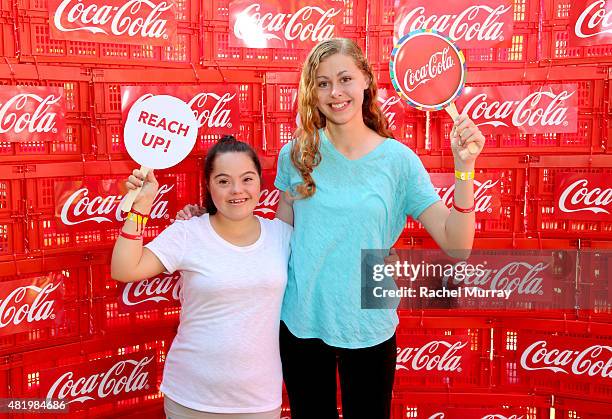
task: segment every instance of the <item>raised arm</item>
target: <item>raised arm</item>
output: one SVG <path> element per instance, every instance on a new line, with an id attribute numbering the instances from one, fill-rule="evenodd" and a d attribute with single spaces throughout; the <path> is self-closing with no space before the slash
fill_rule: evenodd
<path id="1" fill-rule="evenodd" d="M 121 231 L 127 236 L 119 235 L 114 246 L 111 263 L 111 275 L 113 279 L 122 282 L 133 282 L 152 277 L 163 272 L 166 269 L 154 253 L 143 247 L 143 239 L 127 238 L 133 236 L 139 236 L 143 233 L 137 230 L 137 223 L 127 218 Z M 142 185 L 142 189 L 136 198 L 132 207 L 135 210 L 143 214 L 149 214 L 154 199 L 158 189 L 158 185 L 152 169 L 147 175 L 146 179 L 139 170 L 135 170 L 129 178 L 126 184 L 129 189 L 135 189 Z"/>
<path id="2" fill-rule="evenodd" d="M 419 220 L 439 246 L 450 256 L 461 257 L 467 257 L 472 249 L 475 231 L 474 196 L 474 185 L 473 178 L 465 180 L 455 179 L 454 202 L 453 208 L 449 210 L 443 203 L 439 201 L 428 208 L 419 216 Z M 481 132 L 467 116 L 461 115 L 454 125 L 451 134 L 451 143 L 456 171 L 466 173 L 473 173 L 476 159 L 484 147 L 485 139 Z M 470 153 L 467 145 L 471 143 L 475 143 L 478 147 L 477 153 Z"/>

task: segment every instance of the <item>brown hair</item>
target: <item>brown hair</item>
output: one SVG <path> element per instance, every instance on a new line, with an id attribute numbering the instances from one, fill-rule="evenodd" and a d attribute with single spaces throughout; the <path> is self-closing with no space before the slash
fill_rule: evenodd
<path id="1" fill-rule="evenodd" d="M 343 54 L 353 58 L 356 65 L 370 80 L 369 87 L 364 90 L 364 98 L 362 108 L 362 114 L 365 125 L 383 137 L 394 138 L 388 127 L 388 123 L 376 101 L 377 93 L 377 84 L 370 65 L 359 46 L 352 40 L 344 38 L 332 38 L 316 45 L 310 52 L 302 69 L 299 87 L 298 100 L 298 109 L 300 124 L 294 135 L 295 139 L 291 149 L 291 161 L 300 174 L 304 182 L 297 187 L 297 191 L 301 198 L 308 198 L 316 193 L 316 186 L 312 176 L 313 169 L 321 162 L 319 129 L 325 127 L 327 118 L 317 109 L 316 76 L 316 71 L 323 60 L 335 54 Z"/>

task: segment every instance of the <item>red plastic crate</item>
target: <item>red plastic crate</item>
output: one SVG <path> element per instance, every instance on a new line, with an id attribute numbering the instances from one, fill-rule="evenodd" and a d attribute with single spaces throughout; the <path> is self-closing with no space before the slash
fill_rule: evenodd
<path id="1" fill-rule="evenodd" d="M 484 391 L 480 393 L 476 392 L 436 392 L 395 392 L 393 397 L 392 404 L 391 418 L 396 419 L 410 418 L 421 419 L 441 418 L 458 419 L 507 418 L 540 419 L 549 419 L 549 408 L 550 402 L 547 397 L 540 395 L 530 395 L 493 393 Z"/>
<path id="2" fill-rule="evenodd" d="M 113 162 L 95 162 L 48 165 L 32 165 L 31 172 L 27 174 L 27 204 L 32 210 L 30 221 L 29 238 L 30 250 L 44 251 L 48 253 L 111 247 L 116 239 L 120 224 L 89 223 L 78 228 L 67 226 L 61 228 L 58 224 L 58 205 L 56 201 L 55 183 L 61 181 L 69 181 L 81 183 L 85 177 L 94 179 L 125 177 L 137 166 L 132 161 L 117 161 Z M 186 204 L 199 201 L 199 185 L 201 174 L 197 160 L 188 159 L 166 171 L 161 171 L 156 175 L 160 182 L 175 185 L 176 200 L 175 205 L 179 208 Z M 160 225 L 149 225 L 145 231 L 145 237 L 153 237 L 161 232 Z M 175 214 L 165 214 L 169 218 Z"/>
<path id="3" fill-rule="evenodd" d="M 594 401 L 587 398 L 576 398 L 564 397 L 555 397 L 555 417 L 561 419 L 593 419 L 610 418 L 610 405 L 609 401 L 599 402 Z"/>
<path id="4" fill-rule="evenodd" d="M 343 11 L 343 24 L 350 27 L 359 26 L 365 26 L 366 8 L 367 1 L 361 0 L 336 0 L 337 2 L 342 3 L 341 7 Z M 230 0 L 210 0 L 203 9 L 203 26 L 214 24 L 221 22 L 228 23 L 229 19 L 229 8 Z"/>
<path id="5" fill-rule="evenodd" d="M 295 71 L 293 72 L 267 72 L 265 78 L 265 91 L 266 95 L 265 99 L 266 111 L 269 115 L 274 116 L 278 113 L 292 114 L 297 112 L 299 79 L 300 79 L 300 72 Z"/>
<path id="6" fill-rule="evenodd" d="M 276 69 L 285 70 L 300 70 L 308 54 L 310 49 L 278 48 L 261 49 L 237 47 L 230 47 L 228 28 L 226 24 L 217 24 L 202 32 L 202 46 L 204 55 L 201 60 L 202 65 L 208 66 L 224 66 L 236 68 L 268 70 Z M 341 36 L 353 39 L 365 51 L 365 40 L 362 32 L 346 32 Z"/>
<path id="7" fill-rule="evenodd" d="M 12 161 L 16 162 L 31 161 L 49 161 L 82 160 L 84 155 L 91 154 L 91 140 L 90 125 L 88 121 L 84 119 L 80 120 L 70 119 L 66 119 L 66 133 L 64 137 L 49 141 L 11 142 L 0 142 L 0 155 L 5 162 Z"/>
<path id="8" fill-rule="evenodd" d="M 197 22 L 200 11 L 201 3 L 195 0 L 173 0 L 175 7 L 174 11 L 175 13 L 175 17 L 178 22 L 191 23 Z M 32 14 L 43 17 L 48 17 L 48 12 L 49 8 L 47 0 L 17 0 L 17 6 L 20 11 L 26 11 Z"/>
<path id="9" fill-rule="evenodd" d="M 283 146 L 291 141 L 294 137 L 294 133 L 296 129 L 296 125 L 295 116 L 287 116 L 280 118 L 273 118 L 269 116 L 266 121 L 265 132 L 265 141 L 263 149 L 268 153 L 277 153 Z"/>
<path id="10" fill-rule="evenodd" d="M 395 21 L 395 7 L 394 9 L 395 0 L 377 0 L 368 2 L 368 30 L 393 30 L 393 26 Z M 513 17 L 515 29 L 520 29 L 532 26 L 538 21 L 539 5 L 539 0 L 514 0 L 513 3 L 514 8 Z"/>
<path id="11" fill-rule="evenodd" d="M 179 323 L 180 307 L 168 306 L 126 313 L 122 313 L 119 309 L 116 291 L 118 284 L 110 277 L 110 264 L 92 266 L 92 287 L 94 294 L 92 319 L 95 335 L 103 335 L 114 334 L 132 330 L 142 330 L 148 328 L 153 331 L 160 328 L 167 331 L 175 330 Z"/>
<path id="12" fill-rule="evenodd" d="M 17 219 L 6 219 L 4 220 L 0 220 L 0 260 L 11 260 L 16 255 L 23 254 L 25 250 L 24 247 L 24 234 L 25 224 Z"/>
<path id="13" fill-rule="evenodd" d="M 602 133 L 605 129 L 602 125 L 602 113 L 605 107 L 605 90 L 604 81 L 598 79 L 576 80 L 560 80 L 549 81 L 545 83 L 570 83 L 578 85 L 577 96 L 578 116 L 577 133 L 524 134 L 487 134 L 485 147 L 482 153 L 489 154 L 501 153 L 506 154 L 531 153 L 536 152 L 540 154 L 573 154 L 578 152 L 599 153 L 605 152 L 606 142 Z M 452 122 L 445 112 L 436 112 L 434 119 L 434 149 L 450 153 L 450 133 L 452 129 Z M 541 85 L 543 81 L 527 82 L 507 82 L 495 82 L 471 84 L 473 86 L 485 87 L 490 86 L 507 86 L 531 84 L 537 86 Z"/>
<path id="14" fill-rule="evenodd" d="M 580 286 L 577 305 L 583 309 L 579 313 L 580 318 L 589 321 L 593 320 L 601 322 L 612 322 L 612 250 L 594 247 L 594 248 L 582 250 L 579 255 L 580 265 L 580 271 L 579 282 Z"/>
<path id="15" fill-rule="evenodd" d="M 198 38 L 196 30 L 179 24 L 175 41 L 171 46 L 159 46 L 120 44 L 58 40 L 51 39 L 48 20 L 48 16 L 33 16 L 25 14 L 19 18 L 19 32 L 21 43 L 21 58 L 23 62 L 31 61 L 35 58 L 36 62 L 55 63 L 62 62 L 62 64 L 77 65 L 88 63 L 94 65 L 104 64 L 164 66 L 168 67 L 187 66 L 191 63 L 198 61 Z"/>
<path id="16" fill-rule="evenodd" d="M 490 337 L 491 325 L 487 318 L 463 317 L 459 319 L 447 317 L 425 317 L 413 315 L 406 311 L 399 310 L 400 323 L 397 329 L 398 347 L 398 355 L 400 351 L 402 338 L 405 342 L 410 342 L 411 336 L 427 337 L 433 340 L 442 339 L 446 337 L 459 337 L 469 346 L 472 362 L 461 361 L 461 370 L 459 374 L 446 374 L 438 371 L 435 375 L 422 374 L 417 377 L 402 373 L 401 369 L 396 371 L 394 391 L 421 391 L 425 389 L 442 388 L 446 389 L 485 388 L 489 386 L 490 364 Z"/>
<path id="17" fill-rule="evenodd" d="M 521 341 L 530 342 L 535 340 L 562 339 L 568 340 L 577 339 L 592 339 L 603 345 L 612 345 L 612 339 L 609 324 L 588 322 L 540 319 L 536 322 L 531 319 L 506 319 L 496 327 L 495 359 L 498 390 L 510 392 L 552 392 L 558 395 L 583 397 L 592 400 L 602 400 L 609 401 L 612 396 L 612 385 L 594 381 L 583 376 L 579 379 L 571 374 L 556 373 L 553 377 L 546 375 L 521 370 L 520 359 L 522 354 L 518 350 L 522 345 Z M 554 349 L 552 345 L 546 349 Z"/>
<path id="18" fill-rule="evenodd" d="M 144 82 L 134 81 L 117 82 L 106 82 L 96 83 L 95 88 L 95 104 L 93 104 L 96 114 L 102 115 L 106 118 L 114 118 L 121 119 L 121 86 L 135 86 L 142 85 Z M 229 83 L 238 87 L 238 102 L 241 113 L 252 114 L 257 114 L 261 113 L 261 84 L 257 82 L 228 82 Z M 177 86 L 184 85 L 196 85 L 200 83 L 189 80 L 181 80 L 182 75 L 177 75 L 172 72 L 165 72 L 161 69 L 157 74 L 157 78 L 158 82 L 150 81 L 144 83 L 146 85 L 159 85 L 170 86 L 176 83 Z M 205 89 L 207 85 L 203 84 L 201 88 Z M 193 77 L 193 73 L 189 75 Z"/>
<path id="19" fill-rule="evenodd" d="M 498 68 L 523 68 L 528 63 L 533 63 L 537 62 L 537 30 L 533 29 L 515 29 L 512 38 L 511 45 L 507 47 L 490 47 L 463 49 L 464 54 L 468 68 L 476 69 L 479 68 L 485 69 Z M 393 34 L 393 29 L 386 29 L 378 32 L 369 33 L 368 42 L 368 55 L 369 59 L 372 64 L 381 66 L 381 71 L 389 72 L 388 65 L 394 45 Z"/>
<path id="20" fill-rule="evenodd" d="M 16 53 L 15 46 L 15 37 L 13 25 L 14 25 L 14 21 L 9 14 L 11 12 L 0 11 L 0 57 L 15 57 Z"/>
<path id="21" fill-rule="evenodd" d="M 568 220 L 560 219 L 555 216 L 554 188 L 555 182 L 555 174 L 560 173 L 576 173 L 612 175 L 612 169 L 608 167 L 581 168 L 577 167 L 545 167 L 530 168 L 529 177 L 530 181 L 529 208 L 529 232 L 538 236 L 554 238 L 561 237 L 610 239 L 612 232 L 612 222 L 583 220 Z"/>
<path id="22" fill-rule="evenodd" d="M 87 299 L 89 291 L 89 261 L 78 255 L 74 255 L 68 259 L 64 257 L 39 259 L 28 259 L 22 263 L 11 266 L 7 263 L 0 265 L 0 270 L 7 275 L 0 276 L 0 282 L 7 282 L 50 275 L 61 275 L 63 278 L 62 282 L 63 298 L 61 302 L 63 311 L 53 310 L 56 317 L 52 323 L 44 323 L 30 330 L 13 333 L 9 329 L 4 330 L 0 329 L 0 354 L 10 354 L 78 341 L 89 334 L 89 317 L 90 309 Z"/>
<path id="23" fill-rule="evenodd" d="M 146 394 L 135 397 L 131 397 L 123 393 L 118 395 L 118 399 L 94 406 L 84 411 L 81 403 L 72 403 L 69 408 L 69 417 L 131 417 L 131 413 L 135 413 L 158 406 L 163 396 L 158 390 L 162 378 L 163 366 L 173 335 L 160 331 L 154 336 L 131 332 L 131 333 L 106 337 L 102 339 L 88 340 L 41 350 L 20 353 L 12 358 L 8 365 L 10 377 L 10 398 L 44 398 L 49 389 L 41 387 L 41 378 L 47 370 L 61 367 L 72 366 L 76 368 L 81 364 L 113 357 L 121 357 L 134 353 L 150 352 L 155 356 L 156 370 L 156 376 L 151 378 L 153 385 L 148 388 Z M 53 417 L 62 418 L 67 414 L 59 414 Z M 22 416 L 14 415 L 15 419 Z"/>
<path id="24" fill-rule="evenodd" d="M 542 32 L 543 57 L 551 59 L 589 59 L 594 62 L 598 62 L 612 55 L 612 44 L 604 45 L 582 46 L 571 46 L 569 36 L 569 29 L 554 27 Z"/>

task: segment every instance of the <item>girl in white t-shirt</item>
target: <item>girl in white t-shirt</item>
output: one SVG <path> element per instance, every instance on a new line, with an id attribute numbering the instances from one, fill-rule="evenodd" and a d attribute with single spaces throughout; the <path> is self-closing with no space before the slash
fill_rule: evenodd
<path id="1" fill-rule="evenodd" d="M 111 268 L 113 278 L 122 282 L 131 282 L 151 277 L 163 272 L 183 271 L 183 287 L 180 296 L 182 307 L 178 331 L 167 356 L 161 390 L 165 396 L 165 410 L 168 418 L 278 419 L 280 415 L 282 375 L 279 347 L 280 310 L 287 279 L 287 268 L 292 227 L 279 219 L 269 220 L 253 215 L 260 193 L 261 166 L 254 150 L 246 144 L 227 135 L 208 152 L 205 164 L 207 214 L 172 224 L 150 243 L 143 247 L 142 230 L 158 189 L 158 184 L 152 170 L 145 177 L 138 169 L 128 178 L 127 187 L 132 190 L 142 186 L 114 247 Z"/>

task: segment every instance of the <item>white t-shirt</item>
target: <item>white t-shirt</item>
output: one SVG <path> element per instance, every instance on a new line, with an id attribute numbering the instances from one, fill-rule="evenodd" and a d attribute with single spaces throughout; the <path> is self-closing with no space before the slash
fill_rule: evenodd
<path id="1" fill-rule="evenodd" d="M 281 405 L 282 391 L 282 372 L 279 348 L 279 328 L 281 304 L 286 284 L 291 226 L 277 219 L 271 220 L 258 217 L 261 227 L 260 237 L 254 244 L 244 247 L 236 246 L 226 241 L 215 232 L 207 214 L 187 221 L 176 221 L 146 246 L 157 256 L 168 272 L 183 270 L 183 285 L 180 297 L 182 308 L 178 332 L 170 348 L 165 364 L 161 391 L 177 403 L 192 409 L 215 413 L 253 413 L 273 410 Z"/>

